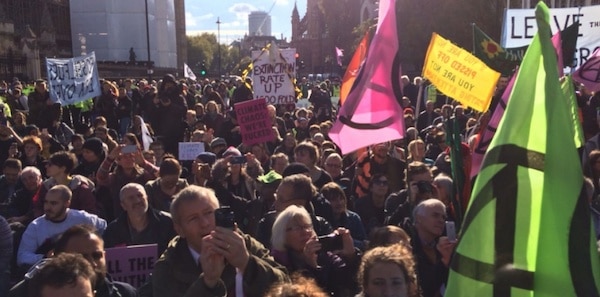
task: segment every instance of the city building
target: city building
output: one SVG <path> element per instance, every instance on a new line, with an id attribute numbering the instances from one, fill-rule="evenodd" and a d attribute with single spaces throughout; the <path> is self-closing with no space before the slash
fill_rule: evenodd
<path id="1" fill-rule="evenodd" d="M 271 36 L 271 16 L 267 12 L 261 11 L 253 11 L 248 16 L 249 32 L 249 36 Z"/>

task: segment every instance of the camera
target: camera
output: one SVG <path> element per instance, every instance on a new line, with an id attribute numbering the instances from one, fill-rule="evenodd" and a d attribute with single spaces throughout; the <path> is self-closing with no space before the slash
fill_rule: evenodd
<path id="1" fill-rule="evenodd" d="M 432 193 L 433 191 L 433 187 L 431 183 L 427 181 L 418 181 L 416 184 L 417 190 L 418 188 L 418 193 L 421 194 Z"/>
<path id="2" fill-rule="evenodd" d="M 322 249 L 325 251 L 332 251 L 339 250 L 343 249 L 343 244 L 342 237 L 336 233 L 332 233 L 327 235 L 321 236 L 318 237 L 318 240 L 321 245 Z"/>
<path id="3" fill-rule="evenodd" d="M 227 206 L 223 206 L 215 210 L 215 216 L 216 226 L 227 228 L 232 230 L 235 229 L 235 218 L 233 210 L 231 210 L 231 208 Z"/>

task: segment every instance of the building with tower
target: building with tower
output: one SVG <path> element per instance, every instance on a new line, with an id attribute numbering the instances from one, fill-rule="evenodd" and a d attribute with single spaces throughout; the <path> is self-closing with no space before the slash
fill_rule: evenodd
<path id="1" fill-rule="evenodd" d="M 248 14 L 249 32 L 249 36 L 271 36 L 271 16 L 267 12 L 261 11 L 255 11 Z"/>

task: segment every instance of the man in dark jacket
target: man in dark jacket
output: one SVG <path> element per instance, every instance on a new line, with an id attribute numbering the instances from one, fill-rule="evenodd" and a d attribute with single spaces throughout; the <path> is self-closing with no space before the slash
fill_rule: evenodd
<path id="1" fill-rule="evenodd" d="M 60 121 L 62 114 L 62 108 L 60 104 L 51 101 L 45 80 L 37 80 L 36 83 L 34 92 L 30 93 L 28 97 L 29 114 L 28 118 L 31 119 L 31 123 L 34 124 L 41 129 L 48 129 L 52 127 L 54 121 Z"/>
<path id="2" fill-rule="evenodd" d="M 190 186 L 178 194 L 171 205 L 171 211 L 175 228 L 179 235 L 171 241 L 168 248 L 155 265 L 151 281 L 152 285 L 153 296 L 263 296 L 265 292 L 274 283 L 284 281 L 288 279 L 284 268 L 273 260 L 268 250 L 253 238 L 238 231 L 216 226 L 215 211 L 219 206 L 217 198 L 212 190 L 197 186 Z"/>
<path id="3" fill-rule="evenodd" d="M 116 219 L 108 225 L 103 235 L 106 247 L 124 246 L 157 243 L 159 257 L 166 248 L 170 240 L 176 235 L 173 226 L 171 214 L 151 208 L 148 204 L 148 198 L 145 189 L 142 185 L 135 183 L 129 183 L 122 187 L 120 191 L 120 202 L 124 212 Z"/>

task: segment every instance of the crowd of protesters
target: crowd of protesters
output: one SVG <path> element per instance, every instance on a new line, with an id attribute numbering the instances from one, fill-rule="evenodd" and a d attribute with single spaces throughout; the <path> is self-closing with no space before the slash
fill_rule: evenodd
<path id="1" fill-rule="evenodd" d="M 133 80 L 102 80 L 102 95 L 67 107 L 52 101 L 45 81 L 0 83 L 4 96 L 0 108 L 0 165 L 0 296 L 66 296 L 75 290 L 100 296 L 438 296 L 442 297 L 456 241 L 446 236 L 445 222 L 458 220 L 466 208 L 467 194 L 455 190 L 447 141 L 449 121 L 456 122 L 463 141 L 461 156 L 466 173 L 470 168 L 470 158 L 490 113 L 478 114 L 439 94 L 423 101 L 423 112 L 417 109 L 422 79 L 402 77 L 404 96 L 397 101 L 404 108 L 405 139 L 379 143 L 344 156 L 328 136 L 338 109 L 331 99 L 339 88 L 339 81 L 312 82 L 302 78 L 299 83 L 300 94 L 310 102 L 308 109 L 289 105 L 267 106 L 272 121 L 273 141 L 248 146 L 243 143 L 234 105 L 254 98 L 251 79 L 185 81 L 168 74 L 159 81 Z M 597 114 L 600 98 L 580 88 L 577 96 L 587 143 L 582 158 L 594 222 L 600 225 L 600 120 Z M 158 255 L 150 281 L 138 288 L 111 279 L 106 270 L 105 248 L 156 243 Z M 192 161 L 177 160 L 179 142 L 199 142 L 205 149 Z M 508 80 L 501 77 L 490 109 L 495 109 Z M 233 226 L 222 225 L 222 212 L 232 215 Z"/>

